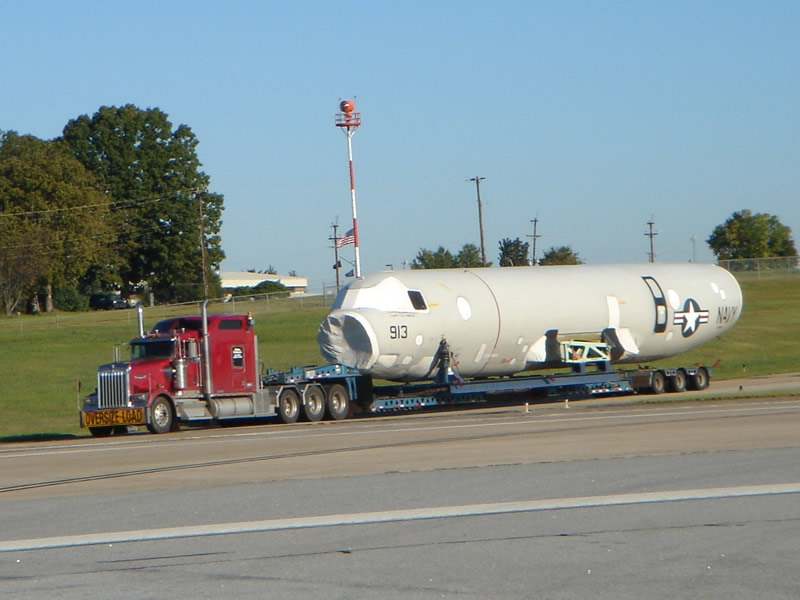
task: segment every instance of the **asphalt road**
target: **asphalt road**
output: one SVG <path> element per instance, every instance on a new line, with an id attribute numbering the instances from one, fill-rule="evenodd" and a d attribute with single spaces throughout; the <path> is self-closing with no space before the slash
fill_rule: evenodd
<path id="1" fill-rule="evenodd" d="M 160 436 L 147 435 L 0 446 L 0 593 L 5 598 L 82 598 L 108 594 L 120 598 L 452 598 L 800 598 L 797 543 L 800 528 L 800 397 L 740 398 L 760 381 L 748 380 L 719 389 L 705 401 L 638 404 L 627 399 L 488 409 L 288 426 L 275 425 L 194 430 Z M 800 376 L 785 376 L 777 390 L 797 389 Z"/>

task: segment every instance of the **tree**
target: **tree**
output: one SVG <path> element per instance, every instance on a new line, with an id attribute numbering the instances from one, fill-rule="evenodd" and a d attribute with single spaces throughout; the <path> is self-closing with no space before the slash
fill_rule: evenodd
<path id="1" fill-rule="evenodd" d="M 411 269 L 424 269 L 453 268 L 455 265 L 455 260 L 452 254 L 442 246 L 440 246 L 434 253 L 426 249 L 421 249 L 411 264 Z"/>
<path id="2" fill-rule="evenodd" d="M 456 256 L 454 266 L 464 268 L 474 268 L 481 267 L 482 265 L 480 250 L 475 244 L 467 243 L 462 248 Z"/>
<path id="3" fill-rule="evenodd" d="M 194 300 L 203 296 L 203 264 L 200 240 L 201 222 L 206 249 L 208 277 L 213 282 L 213 273 L 224 258 L 220 235 L 223 195 L 207 192 L 209 177 L 201 171 L 196 152 L 198 142 L 188 125 L 180 125 L 174 130 L 166 114 L 157 108 L 143 110 L 129 104 L 122 107 L 102 107 L 91 118 L 84 115 L 70 121 L 64 129 L 63 138 L 83 165 L 97 175 L 112 201 L 120 253 L 119 270 L 124 288 L 128 291 L 145 281 L 160 301 Z"/>
<path id="4" fill-rule="evenodd" d="M 730 260 L 750 258 L 785 257 L 797 256 L 797 252 L 791 236 L 791 229 L 780 222 L 778 217 L 763 213 L 752 214 L 750 210 L 746 209 L 734 213 L 725 223 L 716 227 L 706 241 L 719 260 Z"/>
<path id="5" fill-rule="evenodd" d="M 11 316 L 17 311 L 24 298 L 32 293 L 36 282 L 41 272 L 41 257 L 39 252 L 29 252 L 30 248 L 36 244 L 37 236 L 40 232 L 27 223 L 18 224 L 10 228 L 5 218 L 0 220 L 0 239 L 3 245 L 0 249 L 0 292 L 6 316 Z"/>
<path id="6" fill-rule="evenodd" d="M 552 247 L 545 252 L 539 264 L 544 266 L 559 265 L 572 265 L 583 264 L 583 260 L 568 246 L 563 246 L 559 247 Z"/>
<path id="7" fill-rule="evenodd" d="M 482 266 L 482 262 L 480 252 L 476 245 L 467 242 L 455 256 L 448 250 L 441 246 L 434 252 L 426 249 L 420 249 L 416 257 L 411 264 L 412 269 L 460 268 L 474 268 Z M 490 262 L 487 266 L 491 266 Z"/>
<path id="8" fill-rule="evenodd" d="M 499 263 L 501 267 L 512 266 L 525 266 L 530 264 L 528 257 L 529 245 L 527 242 L 523 242 L 518 238 L 513 239 L 505 238 L 499 242 Z"/>
<path id="9" fill-rule="evenodd" d="M 97 179 L 76 160 L 66 146 L 58 141 L 44 141 L 29 135 L 21 136 L 12 131 L 0 136 L 0 240 L 2 240 L 4 301 L 7 313 L 15 311 L 24 295 L 35 295 L 39 285 L 45 289 L 47 311 L 52 310 L 52 286 L 74 286 L 90 265 L 104 257 L 109 231 L 107 198 L 99 189 Z"/>

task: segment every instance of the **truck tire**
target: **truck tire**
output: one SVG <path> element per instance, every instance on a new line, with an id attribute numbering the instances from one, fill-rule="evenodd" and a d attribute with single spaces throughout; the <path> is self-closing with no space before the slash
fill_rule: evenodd
<path id="1" fill-rule="evenodd" d="M 659 394 L 663 393 L 666 389 L 666 377 L 663 371 L 654 371 L 651 376 L 651 381 L 649 389 L 650 393 L 655 394 Z"/>
<path id="2" fill-rule="evenodd" d="M 688 383 L 689 389 L 698 391 L 706 389 L 709 384 L 709 377 L 707 369 L 703 367 L 699 367 L 694 375 L 689 376 Z"/>
<path id="3" fill-rule="evenodd" d="M 325 416 L 326 402 L 325 393 L 321 386 L 317 385 L 310 385 L 304 390 L 303 413 L 304 419 L 313 422 L 321 420 Z"/>
<path id="4" fill-rule="evenodd" d="M 290 388 L 286 388 L 280 393 L 278 410 L 281 421 L 286 424 L 296 423 L 300 414 L 300 398 L 296 390 Z"/>
<path id="5" fill-rule="evenodd" d="M 330 418 L 334 420 L 342 420 L 347 418 L 350 413 L 350 399 L 346 388 L 340 384 L 333 384 L 327 388 L 327 407 Z"/>
<path id="6" fill-rule="evenodd" d="M 668 378 L 668 383 L 669 391 L 675 393 L 680 393 L 686 391 L 687 385 L 687 375 L 685 369 L 677 369 L 674 375 Z"/>
<path id="7" fill-rule="evenodd" d="M 146 426 L 153 434 L 160 434 L 169 432 L 172 428 L 174 417 L 172 406 L 169 400 L 163 396 L 159 396 L 153 403 L 150 408 L 150 421 Z"/>

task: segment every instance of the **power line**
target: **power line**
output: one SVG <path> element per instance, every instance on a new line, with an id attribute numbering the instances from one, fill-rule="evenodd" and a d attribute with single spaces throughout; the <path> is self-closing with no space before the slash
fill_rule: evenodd
<path id="1" fill-rule="evenodd" d="M 107 207 L 116 210 L 123 208 L 136 207 L 146 204 L 157 202 L 183 193 L 196 193 L 202 191 L 198 188 L 189 188 L 191 189 L 179 190 L 165 194 L 137 199 L 128 199 L 104 203 L 88 204 L 59 208 L 53 208 L 34 211 L 29 211 L 10 213 L 0 213 L 0 218 L 5 217 L 5 218 L 36 215 L 68 211 L 91 209 L 101 207 Z"/>

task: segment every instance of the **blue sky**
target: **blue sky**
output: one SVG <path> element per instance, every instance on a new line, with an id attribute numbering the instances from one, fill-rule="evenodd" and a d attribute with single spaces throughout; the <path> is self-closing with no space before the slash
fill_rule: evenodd
<path id="1" fill-rule="evenodd" d="M 353 141 L 363 273 L 412 262 L 420 248 L 459 250 L 464 243 L 479 243 L 476 194 L 469 177 L 486 177 L 481 188 L 487 256 L 496 263 L 500 239 L 532 235 L 531 219 L 539 219 L 537 252 L 568 244 L 588 263 L 647 261 L 647 220 L 655 219 L 657 261 L 689 261 L 695 256 L 700 263 L 714 260 L 704 240 L 737 209 L 774 214 L 798 236 L 800 227 L 800 3 L 727 1 L 491 2 L 260 2 L 230 1 L 53 2 L 0 0 L 2 75 L 0 129 L 56 138 L 70 119 L 109 106 L 159 107 L 174 124 L 189 124 L 199 141 L 198 153 L 213 190 L 225 196 L 222 270 L 275 269 L 308 277 L 313 289 L 334 281 L 330 225 L 338 219 L 341 234 L 351 223 L 346 137 L 333 124 L 340 99 L 354 97 L 363 122 Z M 352 260 L 352 245 L 342 256 Z"/>

